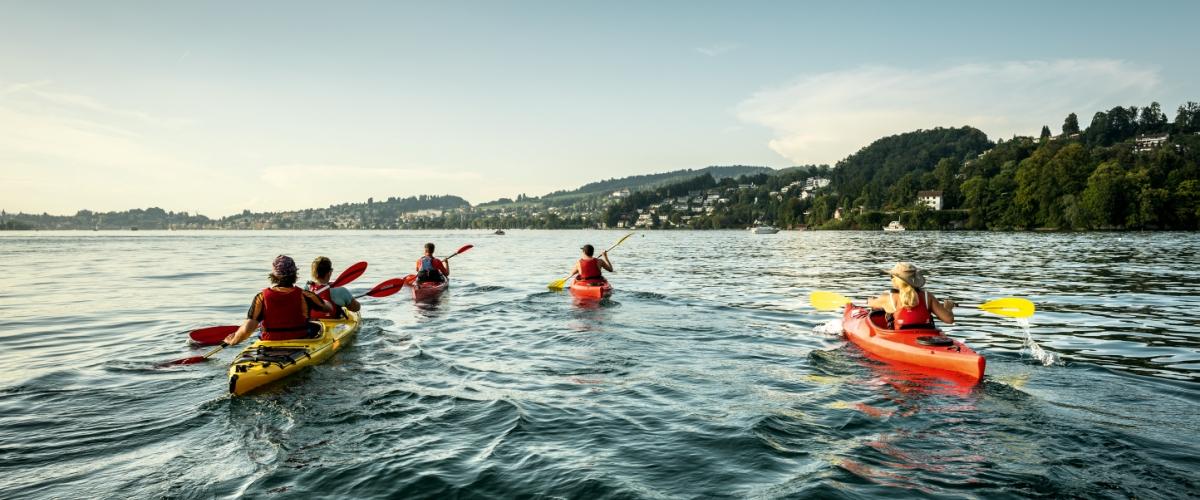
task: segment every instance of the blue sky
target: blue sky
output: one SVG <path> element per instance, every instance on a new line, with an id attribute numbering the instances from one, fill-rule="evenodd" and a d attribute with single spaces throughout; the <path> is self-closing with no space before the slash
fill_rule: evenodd
<path id="1" fill-rule="evenodd" d="M 3 210 L 60 213 L 153 206 L 220 216 L 242 211 L 302 208 L 380 197 L 451 193 L 477 203 L 522 193 L 536 195 L 605 178 L 717 164 L 789 165 L 834 162 L 883 135 L 936 126 L 976 125 L 994 138 L 1037 133 L 1043 123 L 1057 130 L 1067 112 L 1076 111 L 1085 126 L 1095 110 L 1159 100 L 1172 118 L 1179 103 L 1200 99 L 1199 37 L 1193 27 L 1200 3 L 1099 3 L 839 2 L 835 4 L 756 2 L 478 2 L 445 4 L 256 2 L 0 2 L 0 180 Z"/>

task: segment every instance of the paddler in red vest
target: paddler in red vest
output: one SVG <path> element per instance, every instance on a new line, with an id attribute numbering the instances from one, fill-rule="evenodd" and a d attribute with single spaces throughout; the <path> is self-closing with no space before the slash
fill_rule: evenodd
<path id="1" fill-rule="evenodd" d="M 577 263 L 573 271 L 571 276 L 578 276 L 575 281 L 594 282 L 601 281 L 606 281 L 602 274 L 601 269 L 611 272 L 615 272 L 606 251 L 602 255 L 602 259 L 594 258 L 594 247 L 590 244 L 586 244 L 581 247 L 584 256 Z"/>
<path id="2" fill-rule="evenodd" d="M 889 292 L 869 300 L 868 305 L 873 308 L 884 310 L 890 319 L 894 329 L 915 328 L 928 328 L 933 326 L 933 316 L 947 324 L 954 324 L 953 308 L 957 305 L 950 298 L 940 302 L 931 293 L 924 289 L 926 279 L 914 264 L 906 262 L 900 262 L 887 272 L 891 277 L 892 288 Z"/>
<path id="3" fill-rule="evenodd" d="M 261 324 L 263 328 L 262 340 L 290 340 L 317 336 L 320 332 L 319 324 L 309 321 L 309 310 L 320 310 L 326 313 L 334 313 L 334 308 L 332 304 L 322 299 L 312 292 L 294 286 L 297 280 L 297 266 L 292 258 L 284 255 L 278 255 L 273 262 L 273 272 L 268 276 L 273 286 L 264 289 L 254 297 L 245 322 L 223 341 L 228 345 L 236 345 L 250 336 Z"/>
<path id="4" fill-rule="evenodd" d="M 427 242 L 424 246 L 424 255 L 416 261 L 417 283 L 432 282 L 444 282 L 449 275 L 448 265 L 443 261 L 433 256 L 435 245 Z"/>
<path id="5" fill-rule="evenodd" d="M 332 287 L 329 282 L 333 270 L 331 259 L 320 255 L 312 263 L 311 275 L 315 281 L 308 281 L 308 290 L 317 294 L 320 298 L 333 304 L 335 308 L 335 313 L 329 314 L 320 310 L 310 309 L 310 318 L 314 319 L 331 318 L 340 318 L 344 316 L 342 308 L 355 312 L 359 311 L 361 306 L 350 291 L 343 287 Z"/>

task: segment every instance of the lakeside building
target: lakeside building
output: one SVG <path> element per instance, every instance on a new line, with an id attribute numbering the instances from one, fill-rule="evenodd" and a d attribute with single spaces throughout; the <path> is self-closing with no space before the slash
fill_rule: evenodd
<path id="1" fill-rule="evenodd" d="M 943 206 L 943 195 L 942 191 L 936 191 L 933 190 L 929 191 L 920 191 L 918 194 L 918 202 L 934 210 L 942 210 Z"/>

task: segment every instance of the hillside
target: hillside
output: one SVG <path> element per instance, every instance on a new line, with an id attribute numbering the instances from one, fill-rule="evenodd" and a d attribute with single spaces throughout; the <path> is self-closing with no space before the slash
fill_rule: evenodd
<path id="1" fill-rule="evenodd" d="M 705 175 L 710 175 L 714 180 L 719 181 L 726 178 L 734 178 L 743 176 L 774 173 L 774 169 L 768 167 L 735 165 L 733 166 L 711 166 L 699 169 L 686 169 L 654 174 L 640 175 L 594 182 L 586 184 L 577 189 L 573 193 L 601 193 L 606 194 L 623 189 L 636 190 L 652 189 L 674 183 L 684 181 Z M 563 192 L 560 194 L 570 194 L 573 192 Z M 549 196 L 559 193 L 553 193 Z"/>

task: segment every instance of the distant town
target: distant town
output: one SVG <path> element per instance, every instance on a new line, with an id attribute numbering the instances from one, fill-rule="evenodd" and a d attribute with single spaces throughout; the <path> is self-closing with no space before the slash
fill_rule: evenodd
<path id="1" fill-rule="evenodd" d="M 1082 130 L 1074 113 L 1065 118 L 1060 135 L 1044 125 L 1039 136 L 1020 136 L 992 141 L 974 127 L 923 129 L 881 138 L 834 165 L 811 165 L 777 169 L 759 166 L 714 166 L 599 181 L 568 191 L 560 191 L 537 197 L 523 194 L 476 205 L 454 195 L 397 197 L 294 211 L 243 213 L 217 218 L 153 208 L 101 213 L 82 210 L 70 216 L 0 212 L 0 230 L 371 229 L 564 229 L 568 228 L 725 229 L 771 225 L 784 229 L 971 229 L 981 230 L 1200 229 L 1200 104 L 1191 102 L 1179 108 L 1174 122 L 1170 122 L 1155 102 L 1145 108 L 1119 107 L 1095 113 L 1088 128 Z"/>

